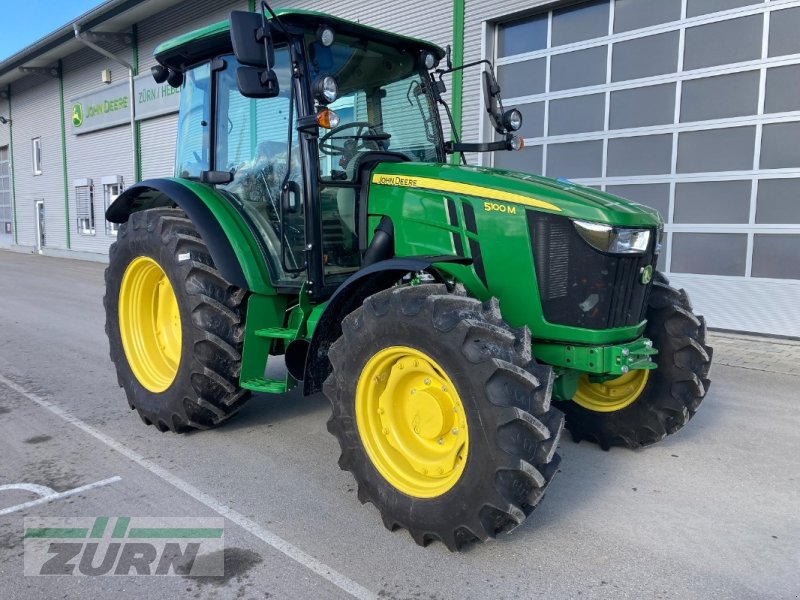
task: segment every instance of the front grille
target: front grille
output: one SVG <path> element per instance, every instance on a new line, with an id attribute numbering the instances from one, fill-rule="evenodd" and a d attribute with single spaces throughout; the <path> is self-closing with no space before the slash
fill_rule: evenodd
<path id="1" fill-rule="evenodd" d="M 544 318 L 551 323 L 593 329 L 604 329 L 636 325 L 643 320 L 650 286 L 641 284 L 642 269 L 649 264 L 655 267 L 655 256 L 656 230 L 652 232 L 650 247 L 644 255 L 613 255 L 600 252 L 585 242 L 568 218 L 529 210 L 527 216 Z"/>

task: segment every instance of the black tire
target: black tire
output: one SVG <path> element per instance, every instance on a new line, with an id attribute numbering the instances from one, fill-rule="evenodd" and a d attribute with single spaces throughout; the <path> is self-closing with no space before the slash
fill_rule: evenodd
<path id="1" fill-rule="evenodd" d="M 653 342 L 653 347 L 659 351 L 655 358 L 658 368 L 653 370 L 641 395 L 630 405 L 616 412 L 602 413 L 589 410 L 572 401 L 553 402 L 566 414 L 566 425 L 576 443 L 583 439 L 595 442 L 606 450 L 613 446 L 621 446 L 633 449 L 653 444 L 682 428 L 694 415 L 710 387 L 709 373 L 713 352 L 706 342 L 706 324 L 704 318 L 693 314 L 691 303 L 685 291 L 672 288 L 664 274 L 656 272 L 648 300 L 647 323 L 644 335 Z"/>
<path id="2" fill-rule="evenodd" d="M 136 409 L 144 422 L 162 431 L 184 432 L 193 429 L 207 429 L 220 424 L 238 411 L 250 396 L 249 391 L 238 387 L 244 331 L 245 292 L 226 281 L 217 270 L 206 246 L 192 223 L 180 209 L 158 208 L 133 213 L 127 223 L 120 225 L 116 242 L 111 246 L 109 265 L 105 272 L 106 292 L 104 299 L 106 314 L 106 331 L 110 346 L 110 356 L 116 368 L 119 385 L 124 389 L 131 409 Z M 161 393 L 152 393 L 141 384 L 131 369 L 122 344 L 119 321 L 119 295 L 123 276 L 129 264 L 139 256 L 149 257 L 157 262 L 169 279 L 177 299 L 182 329 L 181 354 L 177 373 L 171 385 Z"/>
<path id="3" fill-rule="evenodd" d="M 371 502 L 378 508 L 387 529 L 406 528 L 419 546 L 440 539 L 452 552 L 473 541 L 482 541 L 520 525 L 539 503 L 561 460 L 555 451 L 563 425 L 563 414 L 550 406 L 553 371 L 531 359 L 530 332 L 525 328 L 513 330 L 502 320 L 496 299 L 485 303 L 460 295 L 449 294 L 443 285 L 421 285 L 393 288 L 371 296 L 342 322 L 343 335 L 331 346 L 329 354 L 333 369 L 323 388 L 332 405 L 332 413 L 327 429 L 337 437 L 341 448 L 340 467 L 353 473 L 358 485 L 358 498 L 362 503 Z M 427 499 L 407 495 L 390 484 L 373 465 L 360 438 L 355 413 L 356 385 L 367 361 L 383 348 L 399 345 L 415 348 L 433 358 L 450 377 L 464 406 L 471 438 L 465 468 L 451 489 L 436 497 Z"/>

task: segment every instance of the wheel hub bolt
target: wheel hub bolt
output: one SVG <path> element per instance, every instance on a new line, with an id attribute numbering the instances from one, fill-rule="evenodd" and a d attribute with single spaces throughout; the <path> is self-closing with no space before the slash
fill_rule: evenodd
<path id="1" fill-rule="evenodd" d="M 443 445 L 444 443 L 444 442 L 443 438 L 439 438 L 437 441 L 437 442 L 439 445 Z"/>
<path id="2" fill-rule="evenodd" d="M 411 389 L 410 392 L 411 396 L 412 395 L 416 394 L 416 389 Z"/>
<path id="3" fill-rule="evenodd" d="M 430 385 L 431 381 L 429 378 L 425 378 L 423 382 L 424 382 L 425 385 Z"/>
<path id="4" fill-rule="evenodd" d="M 457 436 L 459 433 L 459 429 L 457 428 L 453 428 L 451 431 L 452 435 Z"/>
<path id="5" fill-rule="evenodd" d="M 446 392 L 447 390 L 446 386 L 442 385 L 444 386 L 441 386 L 441 390 L 442 392 Z"/>
<path id="6" fill-rule="evenodd" d="M 389 429 L 388 428 L 384 428 L 383 427 L 382 432 L 384 435 L 388 435 L 389 431 Z"/>

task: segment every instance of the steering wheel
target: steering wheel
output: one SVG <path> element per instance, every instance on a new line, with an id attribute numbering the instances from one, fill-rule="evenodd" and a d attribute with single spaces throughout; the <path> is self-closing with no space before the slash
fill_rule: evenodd
<path id="1" fill-rule="evenodd" d="M 375 148 L 369 148 L 365 142 L 387 141 L 391 136 L 389 133 L 377 133 L 373 126 L 367 122 L 351 122 L 339 126 L 332 129 L 319 139 L 319 148 L 321 152 L 328 155 L 337 156 L 351 153 L 355 153 L 361 150 L 370 150 Z M 339 139 L 347 140 L 341 145 L 335 145 L 331 139 L 339 133 L 348 129 L 356 129 L 355 134 L 346 136 L 339 136 Z"/>

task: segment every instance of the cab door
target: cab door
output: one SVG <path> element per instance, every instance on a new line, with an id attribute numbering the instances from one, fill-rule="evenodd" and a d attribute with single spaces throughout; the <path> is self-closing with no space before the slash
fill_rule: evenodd
<path id="1" fill-rule="evenodd" d="M 291 87 L 293 83 L 290 73 L 288 48 L 280 45 L 275 50 L 275 69 L 281 93 L 274 98 L 252 99 L 242 96 L 237 87 L 236 70 L 240 65 L 233 55 L 226 55 L 216 62 L 216 108 L 214 138 L 214 170 L 232 174 L 232 181 L 216 187 L 228 194 L 233 203 L 246 215 L 262 239 L 274 284 L 280 287 L 299 287 L 308 277 L 305 213 L 307 204 L 302 157 L 298 132 L 293 128 L 297 118 L 296 102 L 291 107 Z M 290 144 L 290 115 L 292 123 Z"/>

